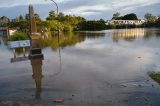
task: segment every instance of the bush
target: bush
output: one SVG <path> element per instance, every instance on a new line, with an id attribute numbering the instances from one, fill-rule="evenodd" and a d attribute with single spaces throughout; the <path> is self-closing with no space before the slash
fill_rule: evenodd
<path id="1" fill-rule="evenodd" d="M 149 73 L 148 73 L 151 78 L 160 84 L 160 72 L 151 72 Z"/>
<path id="2" fill-rule="evenodd" d="M 116 25 L 106 25 L 106 29 L 115 29 L 116 27 Z"/>
<path id="3" fill-rule="evenodd" d="M 80 23 L 78 27 L 79 27 L 79 30 L 87 30 L 92 31 L 105 30 L 106 29 L 106 25 L 104 21 L 100 20 L 96 21 L 94 20 L 92 21 L 85 21 L 81 23 Z"/>
<path id="4" fill-rule="evenodd" d="M 8 38 L 8 41 L 12 41 L 25 40 L 29 39 L 29 38 L 26 33 L 22 32 L 16 32 Z"/>

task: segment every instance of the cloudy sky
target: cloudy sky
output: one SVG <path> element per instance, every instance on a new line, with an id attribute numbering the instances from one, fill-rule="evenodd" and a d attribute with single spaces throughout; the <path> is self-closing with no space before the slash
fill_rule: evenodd
<path id="1" fill-rule="evenodd" d="M 113 14 L 113 13 L 118 12 L 122 15 L 124 15 L 128 13 L 136 13 L 139 18 L 143 18 L 144 14 L 148 12 L 152 13 L 153 15 L 160 16 L 160 0 L 55 0 L 57 3 L 59 7 L 59 11 L 64 13 L 67 14 L 77 15 L 82 16 L 88 19 L 98 19 L 102 18 L 106 20 L 111 18 Z M 10 17 L 8 18 L 14 18 L 19 15 L 26 15 L 24 14 L 28 13 L 28 6 L 29 4 L 33 4 L 34 6 L 35 12 L 39 14 L 42 18 L 46 18 L 50 10 L 56 10 L 54 3 L 49 0 L 0 0 L 0 16 L 4 16 L 3 15 Z"/>

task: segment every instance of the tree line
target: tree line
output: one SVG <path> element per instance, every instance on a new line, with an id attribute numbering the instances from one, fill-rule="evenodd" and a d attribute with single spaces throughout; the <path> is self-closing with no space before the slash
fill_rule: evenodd
<path id="1" fill-rule="evenodd" d="M 55 11 L 50 11 L 48 17 L 44 20 L 42 20 L 38 14 L 35 14 L 35 19 L 37 26 L 37 28 L 38 32 L 47 31 L 52 33 L 53 32 L 58 30 L 63 32 L 67 32 L 85 30 L 91 30 L 89 31 L 101 30 L 110 29 L 121 28 L 120 26 L 112 25 L 106 25 L 106 23 L 103 19 L 97 20 L 87 20 L 83 17 L 72 15 L 63 15 L 65 14 L 61 12 L 58 14 L 56 14 Z M 13 20 L 11 20 L 7 23 L 0 24 L 0 27 L 19 28 L 17 29 L 22 32 L 28 33 L 30 28 L 29 27 L 29 15 L 27 14 L 24 16 L 21 15 L 19 16 Z M 144 27 L 160 27 L 160 17 L 152 15 L 151 13 L 146 13 L 144 16 L 144 17 L 146 21 L 143 26 Z M 138 18 L 136 14 L 134 13 L 127 14 L 123 16 L 119 15 L 121 14 L 117 12 L 118 13 L 114 13 L 112 19 L 115 20 L 138 20 Z M 4 15 L 3 18 L 5 17 Z"/>
<path id="2" fill-rule="evenodd" d="M 145 22 L 142 26 L 141 24 L 141 27 L 160 27 L 160 16 L 154 16 L 154 15 L 150 13 L 146 13 L 144 16 Z M 139 20 L 136 14 L 134 13 L 127 14 L 123 16 L 119 15 L 121 14 L 117 12 L 118 13 L 114 13 L 112 19 L 113 20 Z"/>
<path id="3" fill-rule="evenodd" d="M 105 21 L 103 19 L 97 20 L 87 20 L 83 17 L 72 15 L 63 15 L 65 14 L 61 12 L 58 14 L 56 14 L 55 11 L 50 11 L 48 16 L 45 20 L 41 19 L 39 15 L 37 14 L 35 14 L 35 19 L 37 26 L 38 33 L 39 32 L 46 31 L 46 30 L 50 32 L 56 31 L 58 30 L 62 32 L 80 31 L 81 30 L 102 30 L 106 29 Z M 6 22 L 0 25 L 0 27 L 18 28 L 18 30 L 22 32 L 28 33 L 30 28 L 29 16 L 27 13 L 25 16 L 23 16 L 21 15 L 16 18 L 12 20 L 9 20 L 7 24 Z M 5 17 L 4 15 L 3 17 Z"/>

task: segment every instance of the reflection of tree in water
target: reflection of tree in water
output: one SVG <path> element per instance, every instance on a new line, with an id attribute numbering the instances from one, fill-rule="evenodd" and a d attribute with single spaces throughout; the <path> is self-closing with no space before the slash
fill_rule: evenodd
<path id="1" fill-rule="evenodd" d="M 159 38 L 160 36 L 160 31 L 158 30 L 146 30 L 145 34 L 144 39 L 149 39 L 153 37 L 155 37 Z"/>
<path id="2" fill-rule="evenodd" d="M 95 39 L 100 37 L 104 37 L 105 35 L 105 33 L 101 32 L 94 32 L 90 31 L 88 32 L 78 32 L 77 34 L 80 36 L 85 36 L 85 38 Z"/>
<path id="3" fill-rule="evenodd" d="M 35 45 L 34 43 L 35 48 L 36 46 L 40 46 L 39 45 L 36 44 L 40 43 L 40 45 L 43 48 L 50 47 L 54 50 L 57 50 L 59 46 L 62 48 L 64 48 L 68 46 L 74 46 L 78 43 L 85 41 L 86 38 L 95 39 L 99 37 L 101 37 L 105 36 L 105 33 L 101 33 L 85 32 L 74 32 L 76 33 L 71 32 L 69 33 L 60 34 L 59 38 L 59 42 L 58 39 L 58 35 L 54 36 L 43 37 L 37 41 L 34 41 Z M 16 52 L 17 57 L 18 55 L 22 55 L 23 53 L 23 48 L 16 48 L 15 50 Z M 25 53 L 29 53 L 28 52 L 30 48 L 25 48 Z"/>
<path id="4" fill-rule="evenodd" d="M 0 46 L 2 43 L 2 38 L 0 36 Z"/>
<path id="5" fill-rule="evenodd" d="M 104 36 L 104 34 L 100 33 L 81 33 L 77 32 L 73 33 L 72 32 L 70 33 L 66 33 L 62 35 L 62 33 L 59 37 L 59 45 L 58 42 L 58 36 L 50 36 L 47 38 L 41 39 L 40 44 L 41 42 L 41 45 L 43 48 L 51 46 L 50 47 L 54 50 L 58 49 L 59 46 L 62 48 L 69 46 L 74 46 L 78 43 L 85 41 L 86 38 L 96 38 L 102 36 Z"/>
<path id="6" fill-rule="evenodd" d="M 160 37 L 160 31 L 156 31 L 155 36 L 156 34 L 157 39 L 158 38 Z"/>
<path id="7" fill-rule="evenodd" d="M 149 30 L 148 30 L 145 32 L 144 39 L 151 39 L 149 38 L 153 37 L 154 33 L 153 35 L 153 31 Z"/>
<path id="8" fill-rule="evenodd" d="M 82 37 L 70 34 L 71 35 L 64 35 L 66 36 L 60 35 L 59 38 L 59 42 L 58 40 L 58 36 L 50 36 L 47 38 L 41 39 L 40 42 L 42 48 L 49 47 L 50 47 L 54 50 L 58 49 L 59 46 L 63 48 L 64 47 L 69 46 L 73 46 L 77 44 L 79 42 L 80 42 L 84 41 L 84 37 L 82 35 Z"/>

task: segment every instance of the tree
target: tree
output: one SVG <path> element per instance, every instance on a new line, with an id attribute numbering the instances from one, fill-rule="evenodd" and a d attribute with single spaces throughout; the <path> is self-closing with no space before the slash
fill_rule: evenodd
<path id="1" fill-rule="evenodd" d="M 133 13 L 125 15 L 124 15 L 122 19 L 123 20 L 138 20 L 137 15 Z"/>
<path id="2" fill-rule="evenodd" d="M 68 25 L 64 25 L 64 32 L 69 32 L 73 31 L 73 25 L 72 27 L 69 23 Z"/>
<path id="3" fill-rule="evenodd" d="M 152 14 L 150 13 L 146 13 L 144 16 L 144 17 L 148 22 L 152 16 Z"/>
<path id="4" fill-rule="evenodd" d="M 25 20 L 29 20 L 29 14 L 26 14 L 25 16 Z"/>
<path id="5" fill-rule="evenodd" d="M 40 17 L 39 14 L 35 13 L 34 15 L 35 19 L 40 20 L 42 19 Z"/>
<path id="6" fill-rule="evenodd" d="M 120 17 L 120 13 L 118 12 L 116 13 L 114 13 L 112 19 L 116 19 Z"/>
<path id="7" fill-rule="evenodd" d="M 160 27 L 160 17 L 159 17 L 156 22 L 156 26 L 159 27 Z"/>
<path id="8" fill-rule="evenodd" d="M 19 21 L 24 21 L 24 17 L 21 15 L 17 18 L 19 18 Z"/>
<path id="9" fill-rule="evenodd" d="M 107 26 L 106 25 L 104 21 L 100 20 L 97 21 L 93 20 L 95 21 L 85 21 L 79 24 L 79 30 L 90 30 L 91 31 L 102 30 L 106 29 Z"/>
<path id="10" fill-rule="evenodd" d="M 46 31 L 47 28 L 49 28 L 49 26 L 47 22 L 48 21 L 39 21 L 35 24 L 37 24 L 37 31 L 41 32 L 42 31 Z"/>
<path id="11" fill-rule="evenodd" d="M 65 21 L 65 17 L 64 13 L 60 12 L 58 15 L 58 17 L 57 17 L 60 22 L 64 22 Z"/>
<path id="12" fill-rule="evenodd" d="M 64 17 L 65 17 L 64 13 L 60 12 L 58 15 L 59 18 Z"/>
<path id="13" fill-rule="evenodd" d="M 9 22 L 10 21 L 8 17 L 4 16 L 3 15 L 0 19 L 1 23 L 0 21 L 0 26 L 7 27 Z"/>
<path id="14" fill-rule="evenodd" d="M 42 23 L 43 23 L 39 15 L 40 14 L 35 13 L 34 16 L 35 16 L 35 20 L 37 25 L 37 31 L 40 31 L 40 33 L 42 29 L 41 29 L 43 25 Z"/>
<path id="15" fill-rule="evenodd" d="M 55 20 L 49 20 L 47 21 L 48 27 L 50 30 L 51 31 L 63 30 L 63 26 L 59 21 Z"/>
<path id="16" fill-rule="evenodd" d="M 103 23 L 104 23 L 106 22 L 102 19 L 98 20 Z"/>
<path id="17" fill-rule="evenodd" d="M 50 10 L 49 15 L 46 19 L 48 20 L 52 20 L 56 18 L 56 14 L 55 11 L 51 11 Z"/>
<path id="18" fill-rule="evenodd" d="M 156 22 L 157 18 L 158 17 L 154 16 L 150 13 L 146 13 L 144 16 L 148 24 L 154 24 Z"/>

